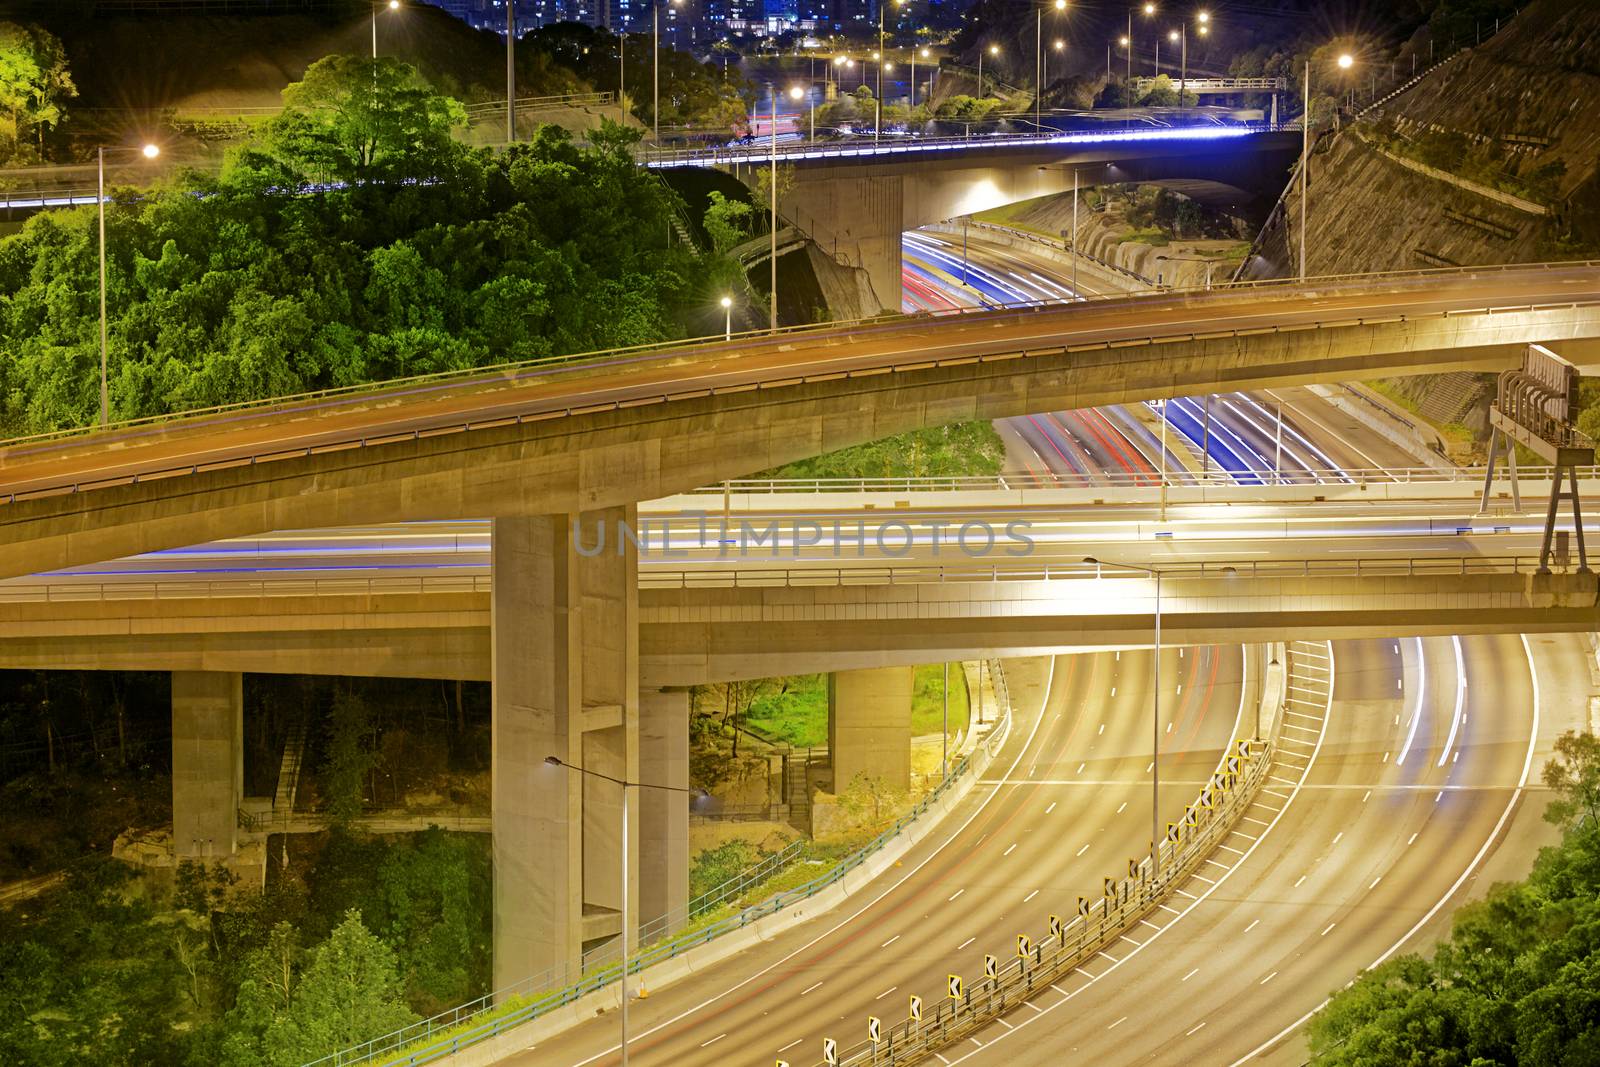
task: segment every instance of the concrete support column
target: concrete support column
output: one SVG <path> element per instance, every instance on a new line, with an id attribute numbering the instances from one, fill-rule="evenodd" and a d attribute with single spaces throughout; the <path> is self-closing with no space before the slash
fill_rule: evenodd
<path id="1" fill-rule="evenodd" d="M 543 762 L 547 756 L 623 780 L 637 777 L 637 558 L 618 526 L 635 512 L 630 506 L 583 514 L 500 517 L 493 521 L 491 541 L 491 600 L 493 716 L 492 773 L 494 888 L 494 986 L 499 989 L 578 961 L 586 936 L 614 935 L 620 927 L 620 786 Z"/>
<path id="2" fill-rule="evenodd" d="M 688 905 L 689 837 L 689 796 L 685 793 L 646 788 L 640 794 L 640 923 L 648 923 L 667 915 L 681 916 Z M 640 699 L 640 781 L 680 789 L 689 788 L 689 692 L 685 689 L 645 690 Z"/>
<path id="3" fill-rule="evenodd" d="M 888 787 L 902 791 L 910 787 L 910 740 L 913 667 L 890 667 L 836 672 L 829 676 L 829 739 L 835 795 L 849 789 L 858 776 L 881 780 Z"/>
<path id="4" fill-rule="evenodd" d="M 898 313 L 901 307 L 902 235 L 904 228 L 904 176 L 892 173 L 843 174 L 830 169 L 825 172 L 799 171 L 792 189 L 785 196 L 782 207 L 793 222 L 812 236 L 822 250 L 866 271 L 881 308 Z"/>
<path id="5" fill-rule="evenodd" d="M 178 859 L 208 859 L 232 856 L 237 846 L 238 810 L 243 789 L 242 698 L 242 673 L 182 671 L 171 675 L 173 830 L 174 853 Z"/>

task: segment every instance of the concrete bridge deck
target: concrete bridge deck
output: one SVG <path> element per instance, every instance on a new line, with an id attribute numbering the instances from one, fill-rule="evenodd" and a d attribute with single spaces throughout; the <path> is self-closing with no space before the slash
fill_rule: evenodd
<path id="1" fill-rule="evenodd" d="M 0 577 L 40 572 L 215 539 L 270 531 L 384 522 L 584 511 L 660 497 L 903 431 L 957 421 L 1202 393 L 1458 369 L 1498 370 L 1515 364 L 1528 342 L 1547 343 L 1582 365 L 1600 351 L 1600 266 L 1564 265 L 1403 275 L 1088 302 L 933 319 L 903 318 L 503 369 L 12 444 L 0 456 Z"/>

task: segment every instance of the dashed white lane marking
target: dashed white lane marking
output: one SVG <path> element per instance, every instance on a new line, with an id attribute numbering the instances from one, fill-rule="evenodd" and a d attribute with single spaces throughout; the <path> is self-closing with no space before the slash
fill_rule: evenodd
<path id="1" fill-rule="evenodd" d="M 1097 735 L 1098 736 L 1103 734 L 1105 730 L 1105 724 L 1101 723 Z"/>
<path id="2" fill-rule="evenodd" d="M 1006 1019 L 996 1017 L 995 1021 L 1003 1025 L 1009 1030 L 1014 1030 L 1017 1028 L 1005 1020 Z"/>
<path id="3" fill-rule="evenodd" d="M 964 949 L 974 941 L 976 937 L 970 937 L 959 946 L 958 945 L 957 951 Z"/>
<path id="4" fill-rule="evenodd" d="M 1265 985 L 1280 972 L 1274 971 L 1261 980 L 1258 984 L 1261 985 Z"/>
<path id="5" fill-rule="evenodd" d="M 1031 1009 L 1035 1011 L 1036 1014 L 1043 1014 L 1044 1009 L 1040 1008 L 1031 1001 L 1024 1001 L 1024 1004 Z"/>
<path id="6" fill-rule="evenodd" d="M 935 1053 L 936 1058 L 947 1065 L 948 1065 L 952 1062 L 941 1054 Z"/>
<path id="7" fill-rule="evenodd" d="M 1066 992 L 1054 983 L 1050 983 L 1050 987 L 1064 997 L 1067 996 Z"/>
<path id="8" fill-rule="evenodd" d="M 969 1037 L 968 1041 L 969 1040 L 974 1044 L 981 1049 L 984 1045 L 974 1037 Z"/>
<path id="9" fill-rule="evenodd" d="M 1439 802 L 1443 795 L 1443 791 L 1441 791 L 1436 794 L 1435 803 Z"/>
<path id="10" fill-rule="evenodd" d="M 1386 764 L 1388 760 L 1391 753 L 1386 751 L 1381 761 Z"/>
<path id="11" fill-rule="evenodd" d="M 1185 1036 L 1191 1036 L 1197 1032 L 1205 1026 L 1205 1022 L 1202 1022 L 1186 1032 Z"/>
<path id="12" fill-rule="evenodd" d="M 1381 880 L 1381 875 L 1372 881 L 1369 885 L 1369 891 L 1377 886 Z"/>
<path id="13" fill-rule="evenodd" d="M 1090 846 L 1086 843 L 1075 853 L 1075 857 L 1081 857 L 1088 848 Z"/>
<path id="14" fill-rule="evenodd" d="M 900 938 L 901 935 L 897 934 L 892 937 L 882 944 L 879 948 L 887 948 Z"/>
<path id="15" fill-rule="evenodd" d="M 1023 903 L 1026 903 L 1030 901 L 1039 894 L 1040 890 L 1036 889 L 1029 893 L 1024 899 Z"/>
<path id="16" fill-rule="evenodd" d="M 1140 923 L 1153 929 L 1158 931 L 1162 928 L 1148 921 L 1147 919 L 1141 918 Z"/>
<path id="17" fill-rule="evenodd" d="M 1014 851 L 1017 846 L 1014 842 L 1003 852 L 1003 856 L 1009 856 L 1013 850 Z"/>
<path id="18" fill-rule="evenodd" d="M 1053 801 L 1047 808 L 1045 814 L 1050 814 L 1056 807 L 1058 802 Z"/>
<path id="19" fill-rule="evenodd" d="M 1116 695 L 1116 688 L 1114 685 L 1111 689 L 1110 696 L 1115 697 Z"/>
<path id="20" fill-rule="evenodd" d="M 1367 802 L 1371 795 L 1371 791 L 1369 788 L 1364 794 L 1362 799 L 1362 803 Z"/>
<path id="21" fill-rule="evenodd" d="M 728 1036 L 724 1033 L 714 1038 L 700 1044 L 700 1048 L 705 1048 Z"/>
<path id="22" fill-rule="evenodd" d="M 1180 979 L 1180 981 L 1186 981 L 1198 973 L 1199 968 L 1194 968 Z"/>
<path id="23" fill-rule="evenodd" d="M 1301 875 L 1294 884 L 1293 888 L 1298 888 L 1306 880 L 1307 876 L 1305 875 Z"/>
<path id="24" fill-rule="evenodd" d="M 1127 1016 L 1123 1016 L 1111 1024 L 1109 1024 L 1107 1028 L 1108 1030 L 1113 1029 L 1119 1025 L 1127 1019 Z"/>
<path id="25" fill-rule="evenodd" d="M 1116 812 L 1116 814 L 1121 814 L 1125 810 L 1127 806 L 1127 802 L 1125 800 L 1119 807 Z"/>
<path id="26" fill-rule="evenodd" d="M 1225 845 L 1219 843 L 1216 847 L 1233 853 L 1237 855 L 1244 856 L 1244 851 Z"/>
<path id="27" fill-rule="evenodd" d="M 818 988 L 824 983 L 819 981 L 801 992 L 800 996 L 804 996 Z"/>
<path id="28" fill-rule="evenodd" d="M 891 987 L 878 995 L 874 1000 L 880 1000 L 884 997 L 896 991 L 898 986 Z"/>
<path id="29" fill-rule="evenodd" d="M 1252 920 L 1250 924 L 1245 928 L 1243 932 L 1248 933 L 1252 929 L 1260 922 L 1259 918 Z"/>
<path id="30" fill-rule="evenodd" d="M 803 1039 L 796 1039 L 796 1040 L 785 1046 L 777 1050 L 780 1054 L 781 1053 L 799 1045 Z"/>
<path id="31" fill-rule="evenodd" d="M 1408 846 L 1413 843 L 1414 843 L 1418 836 L 1417 832 L 1412 833 L 1407 842 Z"/>
<path id="32" fill-rule="evenodd" d="M 963 887 L 947 899 L 947 902 L 953 902 L 966 891 Z"/>
<path id="33" fill-rule="evenodd" d="M 1333 840 L 1332 844 L 1336 845 L 1341 840 L 1344 835 L 1344 831 L 1340 831 Z"/>
<path id="34" fill-rule="evenodd" d="M 1336 923 L 1330 923 L 1322 932 L 1320 936 L 1326 936 L 1336 925 Z"/>

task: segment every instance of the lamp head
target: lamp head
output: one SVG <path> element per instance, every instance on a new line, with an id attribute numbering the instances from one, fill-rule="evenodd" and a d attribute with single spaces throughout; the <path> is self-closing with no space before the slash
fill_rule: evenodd
<path id="1" fill-rule="evenodd" d="M 1130 43 L 1129 36 L 1124 35 L 1119 38 L 1119 45 L 1126 48 Z"/>
<path id="2" fill-rule="evenodd" d="M 1208 35 L 1209 31 L 1209 25 L 1201 25 L 1198 30 L 1199 36 L 1204 36 Z"/>
<path id="3" fill-rule="evenodd" d="M 1143 6 L 1143 12 L 1146 16 L 1150 16 L 1154 14 L 1156 9 L 1154 3 L 1150 2 L 1146 2 Z"/>
<path id="4" fill-rule="evenodd" d="M 400 6 L 400 0 L 389 0 L 387 5 L 390 10 L 398 10 Z"/>
<path id="5" fill-rule="evenodd" d="M 160 147 L 153 143 L 147 143 L 141 149 L 141 154 L 147 159 L 154 159 L 158 157 L 160 153 Z"/>
<path id="6" fill-rule="evenodd" d="M 1083 563 L 1091 565 L 1099 565 L 1100 561 L 1096 558 L 1091 556 L 1085 556 L 1082 561 Z M 555 757 L 551 757 L 552 760 Z"/>
<path id="7" fill-rule="evenodd" d="M 1177 30 L 1173 30 L 1168 33 L 1169 42 L 1175 42 L 1179 40 L 1179 34 Z"/>
<path id="8" fill-rule="evenodd" d="M 726 296 L 721 297 L 719 302 L 721 307 L 725 309 L 731 308 L 732 301 L 731 297 L 724 295 Z"/>
<path id="9" fill-rule="evenodd" d="M 565 765 L 561 759 L 554 755 L 547 755 L 543 762 L 547 765 L 560 767 Z"/>
<path id="10" fill-rule="evenodd" d="M 988 50 L 990 55 L 998 55 L 1000 51 L 998 44 L 991 44 Z"/>
<path id="11" fill-rule="evenodd" d="M 925 47 L 920 50 L 920 54 L 922 58 L 929 58 L 931 54 L 931 50 Z"/>
<path id="12" fill-rule="evenodd" d="M 1062 11 L 1066 9 L 1067 5 L 1067 0 L 1054 0 L 1054 6 L 1057 11 Z"/>
<path id="13" fill-rule="evenodd" d="M 1337 64 L 1340 69 L 1350 69 L 1354 63 L 1354 57 L 1348 53 L 1342 53 L 1337 60 Z"/>
<path id="14" fill-rule="evenodd" d="M 1064 41 L 1060 39 L 1056 39 L 1053 43 L 1053 48 L 1058 51 L 1063 51 L 1066 46 Z"/>
<path id="15" fill-rule="evenodd" d="M 805 93 L 804 89 L 798 86 L 794 86 L 789 89 L 788 93 L 791 99 L 799 101 L 804 97 Z"/>
<path id="16" fill-rule="evenodd" d="M 1203 25 L 1209 22 L 1210 17 L 1208 12 L 1202 11 L 1197 14 L 1197 21 Z"/>
<path id="17" fill-rule="evenodd" d="M 891 63 L 886 63 L 882 66 L 885 72 L 892 72 L 895 66 Z"/>

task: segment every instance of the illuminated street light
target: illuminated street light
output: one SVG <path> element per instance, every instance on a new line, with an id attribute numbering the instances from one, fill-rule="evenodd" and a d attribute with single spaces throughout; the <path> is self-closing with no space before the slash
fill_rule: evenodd
<path id="1" fill-rule="evenodd" d="M 1354 58 L 1350 53 L 1344 53 L 1339 56 L 1337 60 L 1337 64 L 1340 69 L 1349 69 L 1353 66 Z"/>
<path id="2" fill-rule="evenodd" d="M 815 100 L 810 103 L 809 116 L 809 132 L 808 143 L 814 143 L 815 135 Z M 794 86 L 789 89 L 789 95 L 791 99 L 798 102 L 806 97 L 806 89 L 800 86 Z"/>
<path id="3" fill-rule="evenodd" d="M 1042 96 L 1047 80 L 1045 73 L 1047 58 L 1042 42 L 1042 18 L 1043 8 L 1042 4 L 1036 6 L 1036 29 L 1035 52 L 1036 65 L 1035 76 L 1035 128 L 1041 128 L 1041 114 Z M 1053 6 L 1058 15 L 1067 8 L 1067 0 L 1053 0 Z"/>
<path id="4" fill-rule="evenodd" d="M 98 184 L 97 189 L 99 249 L 100 353 L 100 385 L 99 424 L 103 427 L 109 423 L 107 299 L 106 206 L 104 165 L 106 152 L 131 151 L 135 149 L 100 146 L 97 151 Z M 155 160 L 160 154 L 159 145 L 147 143 L 137 150 L 146 160 Z"/>
<path id="5" fill-rule="evenodd" d="M 377 16 L 380 7 L 379 3 L 373 2 L 372 7 L 371 34 L 371 55 L 374 60 L 378 58 L 377 37 Z M 391 11 L 397 11 L 401 7 L 400 0 L 387 0 L 386 7 Z"/>
<path id="6" fill-rule="evenodd" d="M 725 311 L 725 341 L 731 341 L 731 317 L 732 297 L 724 295 L 719 301 L 720 305 Z"/>

